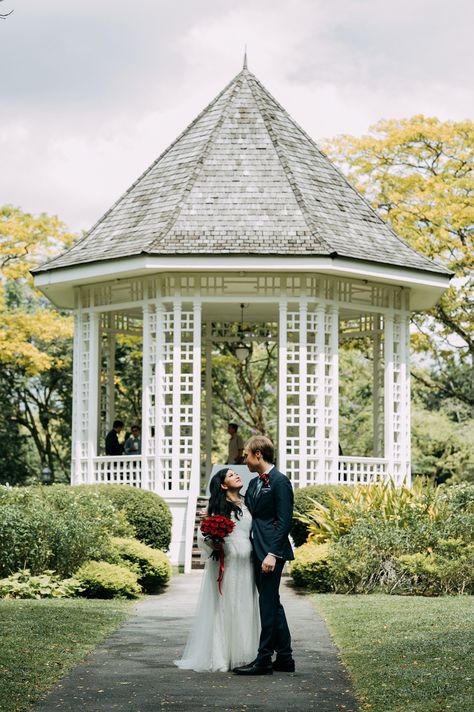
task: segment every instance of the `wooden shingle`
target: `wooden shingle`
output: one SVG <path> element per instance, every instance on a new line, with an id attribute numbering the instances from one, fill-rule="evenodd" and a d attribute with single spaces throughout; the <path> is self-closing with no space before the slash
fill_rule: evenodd
<path id="1" fill-rule="evenodd" d="M 444 268 L 415 251 L 401 240 L 345 178 L 248 69 L 244 68 L 230 83 L 109 210 L 84 237 L 67 252 L 39 268 L 36 272 L 142 254 L 159 255 L 216 254 L 337 256 L 446 274 Z"/>

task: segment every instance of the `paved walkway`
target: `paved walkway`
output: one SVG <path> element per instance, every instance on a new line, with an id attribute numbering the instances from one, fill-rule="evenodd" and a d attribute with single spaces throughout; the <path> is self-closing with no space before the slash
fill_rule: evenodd
<path id="1" fill-rule="evenodd" d="M 186 639 L 202 575 L 200 571 L 187 575 L 176 576 L 165 594 L 149 597 L 137 604 L 135 615 L 112 635 L 56 686 L 49 695 L 34 708 L 35 712 L 156 712 L 163 710 L 186 712 L 215 709 L 221 712 L 251 712 L 263 710 L 274 712 L 353 712 L 357 709 L 347 675 L 338 658 L 338 654 L 323 623 L 315 613 L 308 599 L 294 592 L 285 582 L 282 586 L 284 603 L 292 635 L 297 670 L 295 674 L 279 673 L 268 676 L 244 678 L 228 673 L 198 673 L 176 669 L 172 661 L 179 657 Z"/>

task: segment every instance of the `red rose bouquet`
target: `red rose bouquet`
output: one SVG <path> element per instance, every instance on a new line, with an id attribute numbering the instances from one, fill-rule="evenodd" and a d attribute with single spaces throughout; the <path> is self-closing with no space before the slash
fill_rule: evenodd
<path id="1" fill-rule="evenodd" d="M 205 540 L 214 542 L 220 544 L 219 550 L 214 550 L 209 556 L 219 562 L 219 572 L 217 580 L 220 594 L 222 594 L 221 588 L 224 571 L 224 538 L 231 533 L 236 524 L 233 521 L 224 515 L 210 515 L 203 519 L 201 523 L 200 528 Z"/>

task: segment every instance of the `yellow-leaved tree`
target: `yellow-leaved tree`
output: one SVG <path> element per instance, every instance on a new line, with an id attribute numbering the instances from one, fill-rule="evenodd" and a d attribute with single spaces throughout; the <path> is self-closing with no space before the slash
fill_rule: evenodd
<path id="1" fill-rule="evenodd" d="M 11 206 L 2 206 L 0 213 L 0 427 L 5 436 L 0 481 L 23 481 L 29 476 L 36 476 L 41 468 L 48 467 L 54 475 L 59 466 L 64 469 L 67 458 L 67 445 L 63 444 L 61 432 L 70 410 L 65 382 L 70 386 L 72 321 L 71 317 L 59 312 L 34 288 L 30 270 L 63 250 L 72 243 L 74 237 L 57 218 L 42 214 L 37 217 Z"/>
<path id="2" fill-rule="evenodd" d="M 473 178 L 474 156 L 474 123 L 470 121 L 445 121 L 417 115 L 408 119 L 382 120 L 370 128 L 369 133 L 360 137 L 345 135 L 329 140 L 324 147 L 329 156 L 336 162 L 356 188 L 366 196 L 381 215 L 411 246 L 429 257 L 439 261 L 455 274 L 452 284 L 435 307 L 428 314 L 414 314 L 413 320 L 418 332 L 413 335 L 412 344 L 415 349 L 426 354 L 430 369 L 415 371 L 415 376 L 423 381 L 427 387 L 447 398 L 455 399 L 467 408 L 474 407 L 474 238 L 474 182 Z"/>

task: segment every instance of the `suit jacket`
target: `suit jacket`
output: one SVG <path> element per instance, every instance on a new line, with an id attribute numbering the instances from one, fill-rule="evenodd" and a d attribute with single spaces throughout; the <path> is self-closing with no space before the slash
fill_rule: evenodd
<path id="1" fill-rule="evenodd" d="M 293 491 L 289 478 L 274 467 L 269 474 L 269 487 L 259 487 L 260 481 L 258 476 L 250 480 L 245 496 L 245 503 L 252 515 L 252 541 L 255 554 L 259 560 L 263 560 L 269 552 L 285 560 L 292 560 L 294 556 L 288 537 L 291 528 L 293 509 Z"/>
<path id="2" fill-rule="evenodd" d="M 115 430 L 111 430 L 106 436 L 105 445 L 105 451 L 106 455 L 111 456 L 121 456 L 124 452 L 124 448 L 123 444 L 119 443 L 118 439 L 118 435 Z"/>

